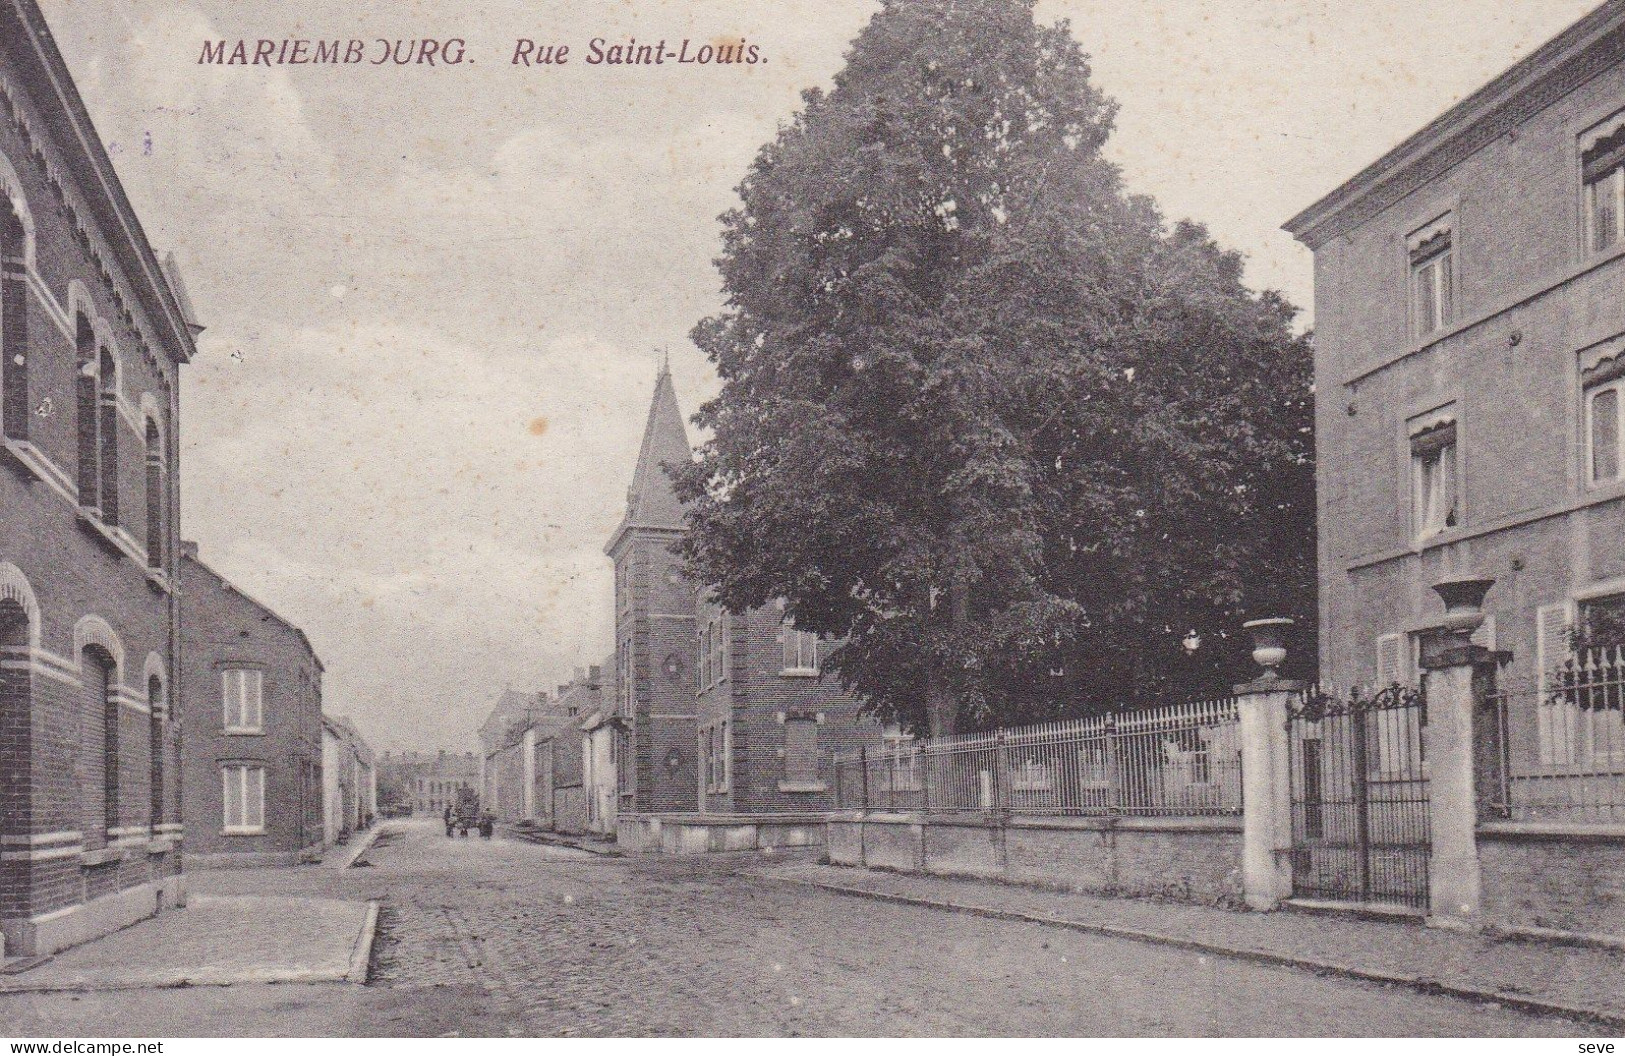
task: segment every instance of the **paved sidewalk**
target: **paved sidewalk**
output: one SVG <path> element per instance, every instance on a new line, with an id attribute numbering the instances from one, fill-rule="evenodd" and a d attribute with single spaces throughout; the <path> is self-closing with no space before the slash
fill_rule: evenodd
<path id="1" fill-rule="evenodd" d="M 0 992 L 100 991 L 249 983 L 364 982 L 377 916 L 377 903 L 321 898 L 271 897 L 218 897 L 193 895 L 186 906 L 64 952 L 32 969 L 0 978 Z"/>
<path id="2" fill-rule="evenodd" d="M 1394 923 L 1299 912 L 1245 913 L 1202 906 L 1048 891 L 974 880 L 961 880 L 822 865 L 793 864 L 760 869 L 759 875 L 855 896 L 934 906 L 960 912 L 1038 922 L 1261 962 L 1291 965 L 1322 973 L 1394 984 L 1536 1012 L 1555 1012 L 1619 1027 L 1625 1026 L 1625 952 L 1505 939 L 1426 928 L 1417 923 Z"/>

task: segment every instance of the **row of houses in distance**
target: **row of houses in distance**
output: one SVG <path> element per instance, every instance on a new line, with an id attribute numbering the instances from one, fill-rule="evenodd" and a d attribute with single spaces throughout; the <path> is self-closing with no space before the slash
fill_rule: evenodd
<path id="1" fill-rule="evenodd" d="M 334 728 L 346 766 L 324 767 L 320 662 L 300 631 L 228 584 L 180 542 L 180 371 L 194 356 L 201 330 L 172 257 L 160 258 L 148 242 L 35 0 L 0 0 L 0 937 L 0 955 L 47 954 L 117 929 L 184 899 L 183 863 L 302 855 L 320 849 L 333 825 L 326 813 L 329 802 L 344 809 L 337 830 L 353 829 L 369 812 L 366 746 L 352 728 Z M 329 795 L 335 780 L 351 792 Z"/>
<path id="2" fill-rule="evenodd" d="M 416 751 L 384 752 L 377 758 L 377 802 L 383 814 L 441 814 L 447 806 L 454 805 L 459 789 L 477 789 L 479 765 L 474 752 L 455 753 L 442 749 L 433 753 Z"/>

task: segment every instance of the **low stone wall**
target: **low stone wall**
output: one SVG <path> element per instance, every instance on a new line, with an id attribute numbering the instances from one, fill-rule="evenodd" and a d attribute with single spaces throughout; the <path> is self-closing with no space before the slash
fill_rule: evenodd
<path id="1" fill-rule="evenodd" d="M 1138 818 L 950 817 L 912 813 L 848 813 L 831 815 L 827 823 L 827 851 L 832 864 L 1001 880 L 1103 894 L 1164 897 L 1209 904 L 1241 905 L 1242 834 L 1240 818 Z"/>
<path id="2" fill-rule="evenodd" d="M 1593 937 L 1625 938 L 1625 830 L 1615 827 L 1505 823 L 1482 824 L 1477 835 L 1481 872 L 1481 912 L 1486 923 L 1514 930 L 1557 931 Z"/>
<path id="3" fill-rule="evenodd" d="M 673 813 L 669 814 L 622 814 L 617 822 L 617 846 L 632 854 L 690 854 L 787 848 L 823 847 L 825 840 L 825 815 L 821 813 L 791 814 L 718 814 Z"/>

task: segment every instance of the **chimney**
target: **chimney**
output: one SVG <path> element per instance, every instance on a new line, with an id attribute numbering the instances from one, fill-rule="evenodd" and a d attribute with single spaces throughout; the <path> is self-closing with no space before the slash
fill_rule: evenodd
<path id="1" fill-rule="evenodd" d="M 600 665 L 591 665 L 588 669 L 588 684 L 596 686 L 601 682 L 601 669 Z"/>

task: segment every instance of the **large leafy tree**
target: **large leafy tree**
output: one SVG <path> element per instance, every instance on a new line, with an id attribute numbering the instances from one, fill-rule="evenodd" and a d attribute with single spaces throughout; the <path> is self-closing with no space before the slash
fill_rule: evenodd
<path id="1" fill-rule="evenodd" d="M 1147 703 L 1174 694 L 1214 691 L 1247 671 L 1234 632 L 1249 614 L 1314 615 L 1313 484 L 1309 353 L 1284 299 L 1244 288 L 1240 262 L 1194 224 L 1165 225 L 1150 200 L 1125 194 L 1117 169 L 1100 155 L 1116 109 L 1090 82 L 1089 63 L 1065 25 L 1036 24 L 1030 0 L 884 0 L 828 92 L 807 91 L 802 109 L 759 154 L 739 189 L 743 206 L 726 214 L 721 269 L 728 305 L 692 332 L 723 378 L 723 389 L 695 418 L 712 436 L 694 465 L 675 468 L 692 523 L 683 549 L 694 571 L 736 610 L 783 598 L 797 626 L 848 639 L 833 661 L 844 679 L 884 713 L 933 732 Z M 1192 660 L 1178 644 L 1194 628 L 1208 640 Z"/>

